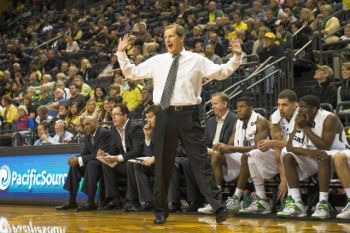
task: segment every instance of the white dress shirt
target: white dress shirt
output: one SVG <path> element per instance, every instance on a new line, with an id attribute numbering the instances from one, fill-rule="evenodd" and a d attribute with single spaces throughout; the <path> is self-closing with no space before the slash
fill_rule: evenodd
<path id="1" fill-rule="evenodd" d="M 125 123 L 123 127 L 120 129 L 116 127 L 116 129 L 119 134 L 120 135 L 123 148 L 124 152 L 126 152 L 126 141 L 125 134 L 126 126 L 129 121 L 129 118 Z M 121 155 L 117 155 L 117 158 L 118 162 L 123 162 L 124 160 L 123 156 Z"/>
<path id="2" fill-rule="evenodd" d="M 217 121 L 216 131 L 215 134 L 212 144 L 214 145 L 218 143 L 220 139 L 220 136 L 224 122 L 227 115 L 229 111 L 228 109 L 227 111 L 224 115 L 224 116 L 219 119 L 219 118 L 216 119 Z"/>
<path id="3" fill-rule="evenodd" d="M 91 135 L 90 139 L 92 142 L 93 145 L 95 142 L 94 138 L 96 135 L 96 131 L 97 133 L 98 127 L 93 134 L 94 135 Z M 84 164 L 81 156 L 79 156 L 78 159 L 79 166 L 82 167 L 84 166 Z"/>
<path id="4" fill-rule="evenodd" d="M 178 72 L 173 94 L 170 103 L 172 106 L 195 105 L 200 104 L 202 101 L 200 96 L 202 87 L 203 77 L 211 79 L 223 80 L 230 76 L 240 65 L 242 56 L 234 55 L 227 63 L 219 65 L 198 54 L 183 50 L 180 54 Z M 119 52 L 118 50 L 117 55 L 119 64 L 125 77 L 131 79 L 148 79 L 153 78 L 154 87 L 153 96 L 153 101 L 156 105 L 160 103 L 161 98 L 169 70 L 173 60 L 172 55 L 173 54 L 167 53 L 157 55 L 136 66 L 130 62 L 125 52 Z"/>

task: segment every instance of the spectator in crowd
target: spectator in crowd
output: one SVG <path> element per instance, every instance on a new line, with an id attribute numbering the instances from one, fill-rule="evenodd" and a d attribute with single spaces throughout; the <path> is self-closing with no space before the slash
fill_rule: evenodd
<path id="1" fill-rule="evenodd" d="M 318 26 L 320 21 L 328 17 L 333 13 L 333 9 L 331 5 L 325 4 L 327 5 L 322 5 L 320 9 L 320 13 L 318 14 L 316 19 L 314 21 L 311 26 L 315 32 L 316 31 L 318 32 L 316 33 L 321 33 L 321 34 L 325 39 L 325 43 L 335 42 L 339 40 L 339 37 L 334 34 L 340 27 L 340 24 L 338 18 L 334 16 L 329 18 L 325 23 L 323 27 L 319 31 L 316 30 L 319 30 Z"/>
<path id="2" fill-rule="evenodd" d="M 217 64 L 222 64 L 222 58 L 214 53 L 214 45 L 210 44 L 207 44 L 205 47 L 205 48 L 204 52 L 205 56 L 206 57 L 214 63 Z"/>
<path id="3" fill-rule="evenodd" d="M 348 104 L 343 104 L 341 103 L 343 102 L 350 101 L 350 81 L 349 83 L 350 77 L 350 62 L 347 62 L 342 64 L 342 73 L 341 71 L 342 79 L 342 84 L 339 88 L 338 86 L 337 95 L 337 105 L 340 104 L 342 104 L 342 105 L 343 106 L 339 106 L 341 112 L 349 112 L 350 110 L 350 105 Z"/>
<path id="4" fill-rule="evenodd" d="M 310 91 L 309 93 L 318 97 L 321 103 L 327 103 L 331 104 L 334 109 L 336 107 L 337 97 L 337 88 L 331 83 L 333 76 L 333 69 L 330 67 L 326 65 L 317 65 L 317 67 L 315 71 L 314 79 L 315 79 L 317 83 L 312 86 Z"/>
<path id="5" fill-rule="evenodd" d="M 214 48 L 214 53 L 221 57 L 224 56 L 224 55 L 226 52 L 223 45 L 219 40 L 218 35 L 216 33 L 212 32 L 211 34 L 210 32 L 209 40 L 210 44 L 212 44 Z"/>
<path id="6" fill-rule="evenodd" d="M 84 120 L 83 125 L 86 138 L 83 151 L 79 156 L 69 158 L 68 161 L 69 169 L 68 176 L 65 182 L 64 187 L 65 190 L 69 191 L 69 202 L 55 208 L 58 210 L 63 210 L 76 209 L 79 211 L 89 211 L 98 209 L 95 203 L 95 195 L 97 191 L 98 183 L 102 175 L 101 163 L 96 158 L 97 153 L 99 150 L 108 151 L 111 143 L 111 139 L 109 131 L 98 126 L 96 118 L 89 117 Z M 81 191 L 88 195 L 88 202 L 86 206 L 81 206 L 79 209 L 76 200 L 81 179 L 84 177 Z"/>
<path id="7" fill-rule="evenodd" d="M 34 142 L 34 146 L 39 146 L 47 144 L 56 144 L 56 142 L 49 134 L 49 126 L 47 122 L 46 121 L 42 121 L 44 122 L 39 123 L 37 127 L 37 131 L 39 139 L 38 139 Z"/>
<path id="8" fill-rule="evenodd" d="M 217 7 L 216 2 L 212 1 L 208 3 L 210 4 L 208 6 L 209 16 L 209 23 L 213 24 L 215 23 L 215 19 L 218 17 L 223 17 L 224 15 L 223 11 L 219 9 L 217 9 Z"/>
<path id="9" fill-rule="evenodd" d="M 147 30 L 147 28 L 146 23 L 142 22 L 139 25 L 139 31 L 137 36 L 137 40 L 139 40 L 143 43 L 147 43 L 151 41 L 152 37 L 150 33 Z"/>
<path id="10" fill-rule="evenodd" d="M 28 111 L 25 106 L 21 105 L 18 108 L 18 118 L 16 121 L 15 128 L 13 129 L 18 130 L 20 130 L 18 132 L 14 133 L 13 142 L 13 146 L 30 145 L 31 145 L 31 132 L 34 128 L 34 122 L 32 118 L 28 115 Z"/>
<path id="11" fill-rule="evenodd" d="M 130 111 L 133 111 L 140 103 L 142 99 L 141 91 L 137 84 L 134 80 L 128 80 L 128 83 L 129 89 L 126 90 L 123 94 L 123 103 L 125 103 Z"/>
<path id="12" fill-rule="evenodd" d="M 141 94 L 142 98 L 141 102 L 134 110 L 130 112 L 130 119 L 144 119 L 145 117 L 144 113 L 152 104 L 153 106 L 152 96 L 153 88 L 149 87 L 145 87 L 141 90 Z"/>
<path id="13" fill-rule="evenodd" d="M 285 23 L 284 25 L 281 20 L 277 20 L 275 24 L 276 28 L 276 37 L 277 41 L 279 44 L 283 49 L 285 52 L 290 51 L 291 47 L 292 39 L 292 34 L 288 31 L 286 29 Z"/>
<path id="14" fill-rule="evenodd" d="M 110 123 L 112 121 L 112 117 L 113 101 L 113 97 L 110 97 L 104 101 L 103 107 L 100 113 L 99 118 L 99 122 L 102 123 L 107 122 L 105 123 Z M 106 126 L 105 124 L 104 127 Z"/>
<path id="15" fill-rule="evenodd" d="M 73 102 L 69 104 L 67 116 L 66 118 L 66 122 L 67 126 L 70 130 L 70 131 L 74 131 L 75 126 L 80 119 L 80 115 L 78 111 L 78 104 L 77 102 Z"/>
<path id="16" fill-rule="evenodd" d="M 80 64 L 80 69 L 78 73 L 83 79 L 85 83 L 96 78 L 95 70 L 93 69 L 91 64 L 89 60 L 85 58 L 82 58 Z"/>
<path id="17" fill-rule="evenodd" d="M 58 121 L 56 120 L 61 120 L 66 121 L 67 115 L 68 110 L 66 104 L 62 103 L 60 104 L 59 104 L 58 108 L 58 112 L 54 119 L 54 122 Z"/>
<path id="18" fill-rule="evenodd" d="M 106 94 L 104 89 L 101 87 L 96 87 L 94 93 L 94 99 L 96 102 L 97 107 L 99 108 L 103 106 L 103 103 L 106 98 Z"/>
<path id="19" fill-rule="evenodd" d="M 81 118 L 84 119 L 89 116 L 91 116 L 97 119 L 99 115 L 101 110 L 94 99 L 89 99 L 87 102 L 85 109 L 86 110 L 82 113 Z"/>
<path id="20" fill-rule="evenodd" d="M 33 119 L 35 119 L 36 110 L 34 106 L 32 104 L 32 98 L 30 96 L 26 95 L 23 96 L 23 101 L 22 105 L 25 106 L 28 112 L 29 116 Z"/>
<path id="21" fill-rule="evenodd" d="M 69 53 L 73 52 L 77 52 L 81 49 L 80 48 L 77 42 L 73 40 L 72 36 L 70 35 L 65 35 L 66 47 L 65 52 Z"/>
<path id="22" fill-rule="evenodd" d="M 235 31 L 240 30 L 248 31 L 246 30 L 248 30 L 248 26 L 244 21 L 243 23 L 242 17 L 240 12 L 236 11 L 233 15 L 234 23 L 233 22 L 233 27 Z"/>
<path id="23" fill-rule="evenodd" d="M 72 102 L 76 102 L 78 105 L 78 113 L 80 113 L 84 108 L 86 104 L 86 101 L 84 96 L 80 94 L 81 88 L 82 87 L 75 83 L 73 83 L 69 85 L 69 90 L 71 97 L 67 100 L 66 105 L 69 106 L 70 106 Z"/>
<path id="24" fill-rule="evenodd" d="M 64 99 L 68 100 L 69 98 L 70 100 L 71 95 L 69 89 L 70 88 L 65 87 L 64 82 L 63 80 L 57 80 L 55 86 L 56 89 L 59 88 L 63 90 L 64 92 Z"/>
<path id="25" fill-rule="evenodd" d="M 14 124 L 18 117 L 18 112 L 17 108 L 12 102 L 12 100 L 10 96 L 6 95 L 2 97 L 2 103 L 3 109 L 1 113 L 2 119 L 3 117 L 2 124 L 2 129 L 4 130 L 8 130 L 12 129 L 13 122 Z"/>
<path id="26" fill-rule="evenodd" d="M 275 23 L 277 19 L 278 18 L 274 16 L 273 11 L 272 9 L 268 9 L 267 11 L 266 9 L 266 20 L 265 24 L 267 28 L 268 27 L 271 30 L 273 30 Z"/>
<path id="27" fill-rule="evenodd" d="M 107 65 L 97 77 L 100 78 L 113 76 L 114 72 L 114 70 L 118 68 L 119 66 L 119 64 L 118 64 L 116 55 L 112 54 L 111 57 L 110 64 Z"/>
<path id="28" fill-rule="evenodd" d="M 56 144 L 65 144 L 71 142 L 73 135 L 73 134 L 67 131 L 66 128 L 66 124 L 64 120 L 57 120 L 55 123 L 55 134 L 53 138 L 56 142 Z"/>
<path id="29" fill-rule="evenodd" d="M 270 0 L 269 2 L 269 6 L 272 12 L 273 17 L 278 18 L 279 16 L 283 11 L 283 10 L 280 4 L 279 0 Z"/>
<path id="30" fill-rule="evenodd" d="M 341 39 L 339 40 L 348 41 L 350 40 L 350 23 L 349 23 L 345 25 L 344 28 L 344 34 L 339 38 Z"/>
<path id="31" fill-rule="evenodd" d="M 87 98 L 89 95 L 90 97 L 91 92 L 91 88 L 88 84 L 84 82 L 82 76 L 78 75 L 74 78 L 74 83 L 79 86 L 80 92 L 81 95 Z"/>
<path id="32" fill-rule="evenodd" d="M 262 5 L 260 1 L 256 0 L 254 2 L 253 0 L 252 6 L 252 10 L 249 14 L 248 16 L 251 18 L 255 19 L 258 18 L 263 21 L 267 20 L 266 19 L 266 15 L 262 7 Z"/>
<path id="33" fill-rule="evenodd" d="M 257 39 L 254 43 L 253 45 L 252 54 L 257 55 L 257 51 L 262 49 L 264 44 L 263 43 L 265 34 L 270 30 L 267 27 L 263 26 L 261 27 L 259 27 L 258 31 L 258 35 Z"/>

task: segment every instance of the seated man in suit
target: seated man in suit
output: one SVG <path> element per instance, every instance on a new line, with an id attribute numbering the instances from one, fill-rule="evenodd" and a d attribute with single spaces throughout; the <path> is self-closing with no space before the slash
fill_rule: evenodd
<path id="1" fill-rule="evenodd" d="M 103 157 L 106 162 L 114 165 L 110 166 L 103 163 L 103 172 L 105 185 L 106 205 L 101 208 L 104 210 L 114 209 L 121 206 L 122 202 L 122 198 L 118 190 L 117 183 L 117 174 L 126 174 L 126 161 L 142 156 L 144 145 L 144 135 L 142 130 L 142 126 L 129 118 L 129 111 L 126 105 L 119 103 L 114 106 L 112 112 L 113 123 L 114 125 L 111 129 L 111 145 L 109 150 L 100 150 L 97 155 Z"/>
<path id="2" fill-rule="evenodd" d="M 97 185 L 102 175 L 102 170 L 101 163 L 96 158 L 97 151 L 100 150 L 108 151 L 110 146 L 111 140 L 109 131 L 98 126 L 97 119 L 90 117 L 84 119 L 83 125 L 86 138 L 83 151 L 80 156 L 73 157 L 69 157 L 68 164 L 70 167 L 68 176 L 63 188 L 70 192 L 70 197 L 68 203 L 55 208 L 58 210 L 65 210 L 78 208 L 77 207 L 76 199 L 80 181 L 84 177 L 82 188 L 81 191 L 88 195 L 88 206 L 83 206 L 77 209 L 79 211 L 94 210 L 98 209 L 95 203 L 95 196 L 97 189 Z"/>
<path id="3" fill-rule="evenodd" d="M 215 115 L 208 119 L 207 124 L 205 131 L 205 137 L 204 139 L 210 156 L 216 153 L 211 147 L 218 142 L 227 143 L 230 136 L 232 132 L 232 129 L 237 119 L 236 114 L 229 110 L 230 101 L 228 95 L 222 92 L 218 92 L 211 95 L 211 103 L 214 114 Z M 186 210 L 186 212 L 198 211 L 197 210 L 202 203 L 203 199 L 200 193 L 200 191 L 189 161 L 187 158 L 183 164 L 183 167 L 186 179 L 187 199 L 189 206 Z M 216 179 L 216 182 L 219 187 L 221 187 L 221 180 Z M 216 174 L 221 171 L 214 170 L 215 175 Z"/>
<path id="4" fill-rule="evenodd" d="M 145 112 L 145 114 L 147 121 L 143 129 L 145 137 L 145 145 L 143 155 L 144 156 L 143 161 L 137 160 L 127 162 L 127 173 L 128 187 L 126 200 L 129 200 L 128 205 L 125 205 L 124 211 L 149 210 L 154 207 L 153 200 L 154 202 L 152 186 L 149 178 L 154 176 L 154 167 L 156 158 L 154 156 L 154 142 L 152 136 L 156 119 L 156 115 L 159 110 L 159 107 L 155 105 L 151 105 Z M 183 155 L 181 148 L 178 143 L 177 151 L 177 155 L 175 159 L 173 172 L 168 193 L 169 211 L 174 212 L 181 210 L 180 199 L 180 184 L 179 180 L 180 174 L 180 167 L 181 161 L 185 158 L 180 155 Z M 142 205 L 139 210 L 137 206 L 139 201 Z"/>

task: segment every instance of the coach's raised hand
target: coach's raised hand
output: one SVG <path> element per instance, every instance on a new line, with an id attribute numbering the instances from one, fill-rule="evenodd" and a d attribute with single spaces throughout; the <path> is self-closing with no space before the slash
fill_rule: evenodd
<path id="1" fill-rule="evenodd" d="M 120 52 L 124 52 L 127 48 L 130 43 L 131 39 L 130 35 L 129 34 L 125 34 L 122 38 L 119 39 L 118 47 L 118 51 Z"/>

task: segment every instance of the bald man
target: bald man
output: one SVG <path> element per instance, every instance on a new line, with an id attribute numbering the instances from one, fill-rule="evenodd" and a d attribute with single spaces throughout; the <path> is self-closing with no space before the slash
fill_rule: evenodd
<path id="1" fill-rule="evenodd" d="M 104 128 L 98 126 L 97 119 L 92 117 L 86 117 L 83 122 L 83 127 L 85 135 L 85 143 L 83 151 L 79 156 L 73 156 L 68 159 L 69 171 L 64 187 L 70 194 L 69 202 L 61 206 L 56 207 L 57 210 L 62 210 L 77 209 L 77 211 L 83 211 L 96 210 L 97 208 L 95 201 L 95 196 L 97 189 L 97 185 L 102 175 L 102 169 L 101 162 L 96 159 L 96 155 L 98 150 L 108 151 L 110 146 L 111 140 L 109 131 Z M 82 206 L 78 208 L 76 198 L 80 182 L 83 177 L 84 178 L 81 190 L 83 192 L 88 196 L 88 203 L 86 206 Z"/>

